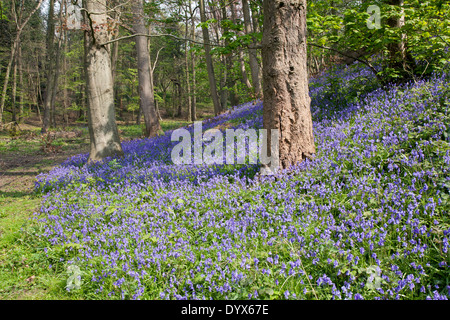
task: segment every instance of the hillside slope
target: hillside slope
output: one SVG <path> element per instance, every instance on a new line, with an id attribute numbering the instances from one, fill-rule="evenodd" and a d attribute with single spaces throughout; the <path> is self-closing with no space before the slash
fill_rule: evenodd
<path id="1" fill-rule="evenodd" d="M 450 181 L 449 74 L 437 75 L 426 81 L 378 90 L 369 71 L 357 65 L 350 68 L 336 70 L 310 81 L 315 140 L 318 152 L 314 160 L 304 162 L 292 173 L 256 180 L 257 165 L 221 166 L 190 165 L 176 166 L 171 163 L 171 132 L 151 140 L 137 140 L 124 143 L 125 157 L 86 167 L 87 154 L 75 156 L 48 174 L 39 176 L 36 188 L 45 193 L 41 209 L 36 215 L 42 226 L 47 255 L 52 264 L 66 269 L 71 266 L 72 275 L 81 276 L 82 284 L 73 283 L 70 288 L 75 296 L 88 298 L 153 299 L 448 299 L 450 287 L 448 241 L 450 232 L 449 201 Z M 204 124 L 202 128 L 260 128 L 262 124 L 262 102 L 245 104 Z"/>

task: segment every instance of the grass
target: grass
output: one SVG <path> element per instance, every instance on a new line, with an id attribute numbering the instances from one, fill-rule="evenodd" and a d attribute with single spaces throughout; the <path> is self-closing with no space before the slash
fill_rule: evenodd
<path id="1" fill-rule="evenodd" d="M 29 220 L 32 215 L 34 210 L 39 206 L 41 200 L 39 196 L 25 192 L 0 192 L 0 299 L 67 299 L 71 297 L 66 295 L 64 289 L 64 281 L 62 281 L 61 276 L 56 270 L 49 270 L 48 265 L 48 260 L 38 251 L 40 240 L 38 234 L 38 226 Z"/>
<path id="2" fill-rule="evenodd" d="M 57 267 L 61 265 L 55 262 L 53 268 L 48 267 L 53 261 L 42 252 L 42 241 L 39 236 L 42 231 L 42 225 L 34 220 L 29 220 L 38 209 L 42 200 L 42 194 L 35 193 L 28 187 L 33 185 L 34 178 L 38 173 L 47 172 L 69 155 L 74 154 L 86 149 L 89 142 L 87 130 L 82 130 L 82 136 L 69 139 L 62 137 L 52 140 L 51 145 L 60 148 L 58 154 L 46 153 L 41 149 L 44 143 L 39 134 L 39 130 L 26 130 L 16 137 L 12 138 L 7 131 L 0 132 L 0 166 L 3 160 L 14 166 L 0 173 L 0 300 L 29 300 L 34 299 L 49 300 L 83 299 L 87 297 L 67 292 L 66 287 L 69 274 Z M 121 137 L 127 140 L 141 137 L 142 129 L 139 125 L 120 126 Z M 189 124 L 185 121 L 169 120 L 161 122 L 163 130 L 170 130 Z M 2 179 L 6 180 L 8 176 L 10 180 L 2 186 Z M 53 133 L 63 129 L 53 129 Z"/>

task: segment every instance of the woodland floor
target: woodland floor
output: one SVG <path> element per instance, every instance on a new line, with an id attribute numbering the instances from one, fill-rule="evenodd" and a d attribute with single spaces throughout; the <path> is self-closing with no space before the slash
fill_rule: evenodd
<path id="1" fill-rule="evenodd" d="M 37 174 L 48 172 L 71 156 L 89 151 L 89 134 L 85 125 L 75 125 L 65 128 L 51 129 L 49 136 L 40 134 L 40 127 L 28 123 L 21 125 L 19 135 L 12 134 L 10 130 L 0 131 L 0 300 L 45 299 L 68 299 L 63 293 L 55 296 L 47 294 L 53 287 L 62 285 L 61 280 L 51 271 L 43 269 L 43 264 L 40 257 L 32 250 L 33 240 L 28 241 L 25 235 L 27 228 L 34 228 L 30 219 L 39 207 L 42 196 L 33 191 Z M 118 125 L 122 140 L 128 140 L 140 138 L 143 130 L 137 125 Z M 185 121 L 175 120 L 164 120 L 161 124 L 164 131 L 174 129 L 187 124 Z"/>

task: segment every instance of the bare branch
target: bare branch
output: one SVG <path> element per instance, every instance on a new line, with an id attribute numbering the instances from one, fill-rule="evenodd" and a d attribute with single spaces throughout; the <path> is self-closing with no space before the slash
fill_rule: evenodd
<path id="1" fill-rule="evenodd" d="M 331 47 L 322 46 L 314 43 L 308 43 L 308 45 L 324 49 L 336 52 L 337 53 L 348 58 L 350 58 L 360 62 L 368 66 L 375 75 L 380 82 L 381 83 L 383 82 L 379 75 L 378 76 L 378 72 L 375 68 L 369 61 L 363 60 L 345 53 Z"/>
<path id="2" fill-rule="evenodd" d="M 164 47 L 161 47 L 158 51 L 156 56 L 154 64 L 153 63 L 152 74 L 153 74 L 156 67 L 157 61 L 158 63 L 159 55 L 162 49 L 164 49 Z"/>
<path id="3" fill-rule="evenodd" d="M 162 37 L 166 36 L 174 38 L 181 41 L 186 41 L 198 44 L 204 45 L 204 43 L 203 42 L 195 41 L 191 39 L 185 38 L 181 38 L 171 34 L 154 34 L 150 35 L 148 34 L 144 34 L 140 33 L 142 34 L 134 34 L 118 38 L 105 42 L 101 44 L 102 46 L 110 44 L 119 41 L 132 38 L 137 36 L 152 37 Z M 215 44 L 210 44 L 210 46 L 219 47 L 224 47 L 226 46 Z"/>

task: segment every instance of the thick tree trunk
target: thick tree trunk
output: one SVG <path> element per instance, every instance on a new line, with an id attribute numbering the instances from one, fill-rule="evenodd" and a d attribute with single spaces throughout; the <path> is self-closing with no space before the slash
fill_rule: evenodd
<path id="1" fill-rule="evenodd" d="M 263 121 L 265 129 L 279 129 L 279 156 L 281 169 L 286 169 L 301 162 L 306 158 L 311 157 L 315 152 L 309 94 L 307 68 L 306 23 L 306 0 L 264 0 L 264 27 L 262 45 L 264 96 Z M 270 151 L 271 142 L 267 146 Z"/>
<path id="2" fill-rule="evenodd" d="M 260 75 L 260 69 L 257 56 L 257 49 L 248 48 L 249 56 L 249 62 L 253 86 L 256 97 L 260 98 L 262 94 L 261 90 Z M 242 0 L 244 19 L 245 30 L 247 35 L 252 33 L 252 22 L 250 14 L 250 10 L 248 0 Z M 255 44 L 255 41 L 252 42 Z"/>
<path id="3" fill-rule="evenodd" d="M 90 151 L 89 162 L 98 161 L 102 160 L 107 157 L 122 156 L 123 154 L 117 126 L 115 119 L 115 114 L 110 54 L 106 46 L 101 44 L 108 40 L 109 36 L 107 29 L 106 0 L 85 0 L 84 3 L 87 12 L 84 12 L 85 22 L 91 27 L 85 31 L 85 59 L 86 91 L 88 106 L 88 125 L 90 136 Z M 96 14 L 89 17 L 90 12 Z"/>
<path id="4" fill-rule="evenodd" d="M 140 96 L 140 105 L 144 118 L 146 130 L 146 137 L 153 137 L 157 135 L 160 129 L 161 129 L 154 102 L 154 92 L 152 74 L 150 67 L 150 57 L 148 47 L 148 41 L 146 36 L 138 36 L 135 38 L 138 61 L 139 94 Z M 142 0 L 133 0 L 132 6 L 133 14 L 133 27 L 135 32 L 139 34 L 147 34 L 147 29 L 144 22 L 144 13 Z"/>
<path id="5" fill-rule="evenodd" d="M 213 102 L 215 115 L 217 115 L 223 110 L 220 104 L 219 97 L 217 91 L 216 83 L 212 58 L 210 51 L 211 51 L 210 46 L 210 39 L 208 29 L 206 26 L 202 27 L 206 63 L 209 81 L 211 96 Z M 204 0 L 199 0 L 200 12 L 201 22 L 204 23 L 207 21 L 206 16 Z"/>

